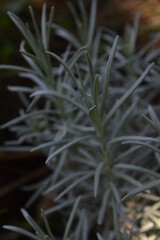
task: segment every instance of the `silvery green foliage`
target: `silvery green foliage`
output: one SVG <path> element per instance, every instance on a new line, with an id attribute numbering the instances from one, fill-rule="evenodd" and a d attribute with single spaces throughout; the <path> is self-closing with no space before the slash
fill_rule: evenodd
<path id="1" fill-rule="evenodd" d="M 29 239 L 40 240 L 56 240 L 56 239 L 51 230 L 47 219 L 43 211 L 44 210 L 41 210 L 41 214 L 46 230 L 46 232 L 42 229 L 41 228 L 28 213 L 25 209 L 22 209 L 21 211 L 25 219 L 33 230 L 34 230 L 35 234 L 34 234 L 27 230 L 17 227 L 6 225 L 2 227 L 5 228 L 5 229 L 16 232 L 29 238 Z M 79 203 L 81 197 L 78 197 L 73 207 L 69 218 L 62 238 L 63 240 L 67 240 L 70 233 L 71 226 L 73 222 L 74 216 Z"/>
<path id="2" fill-rule="evenodd" d="M 152 49 L 154 45 L 159 39 L 159 35 L 155 35 L 153 39 L 138 52 L 136 50 L 136 44 L 139 16 L 135 17 L 134 27 L 128 26 L 123 38 L 121 38 L 106 28 L 100 27 L 95 28 L 97 1 L 93 0 L 91 5 L 91 9 L 89 18 L 82 1 L 78 1 L 81 17 L 77 13 L 70 2 L 69 6 L 74 18 L 79 35 L 75 36 L 67 30 L 60 26 L 52 23 L 54 12 L 52 7 L 48 21 L 46 13 L 46 5 L 43 5 L 41 23 L 41 29 L 39 29 L 32 8 L 29 7 L 34 29 L 34 33 L 14 13 L 8 13 L 12 20 L 20 30 L 24 38 L 20 45 L 20 53 L 28 65 L 24 67 L 1 65 L 0 69 L 12 69 L 18 72 L 20 78 L 26 78 L 34 83 L 32 87 L 10 86 L 9 90 L 18 92 L 25 107 L 20 110 L 20 116 L 4 124 L 2 128 L 8 127 L 17 134 L 17 141 L 7 142 L 3 149 L 9 151 L 34 151 L 41 150 L 46 156 L 46 163 L 52 174 L 42 181 L 32 186 L 27 186 L 23 188 L 36 190 L 25 206 L 29 206 L 41 193 L 48 196 L 57 202 L 56 206 L 45 211 L 46 216 L 58 211 L 62 213 L 75 202 L 78 196 L 82 195 L 80 205 L 76 212 L 78 222 L 69 239 L 89 239 L 89 234 L 92 230 L 96 229 L 98 239 L 117 239 L 131 239 L 132 231 L 128 234 L 125 228 L 125 221 L 130 222 L 133 226 L 138 228 L 134 222 L 127 214 L 127 208 L 122 202 L 137 194 L 157 186 L 160 182 L 157 170 L 159 166 L 159 139 L 155 137 L 154 131 L 140 118 L 141 114 L 145 114 L 143 118 L 149 122 L 152 127 L 160 129 L 158 119 L 153 108 L 149 107 L 150 119 L 146 116 L 148 112 L 147 107 L 158 96 L 159 90 L 158 78 L 159 74 L 158 63 L 159 50 Z M 54 34 L 65 39 L 68 45 L 64 53 L 59 56 L 52 52 L 49 47 L 51 30 L 53 30 Z M 26 44 L 30 45 L 30 53 L 26 49 Z M 152 64 L 153 59 L 158 65 Z M 123 227 L 123 234 L 119 231 Z M 38 104 L 41 99 L 43 104 Z M 151 145 L 153 141 L 156 146 Z M 153 156 L 155 151 L 157 155 Z"/>

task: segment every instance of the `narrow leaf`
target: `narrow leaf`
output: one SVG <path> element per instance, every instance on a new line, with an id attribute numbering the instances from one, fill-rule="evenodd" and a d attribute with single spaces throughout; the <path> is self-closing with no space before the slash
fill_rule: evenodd
<path id="1" fill-rule="evenodd" d="M 78 2 L 81 14 L 82 18 L 83 26 L 84 31 L 85 29 L 85 33 L 88 32 L 88 17 L 86 9 L 84 5 L 84 2 L 81 0 L 78 1 Z"/>
<path id="2" fill-rule="evenodd" d="M 47 219 L 45 215 L 43 210 L 41 208 L 41 215 L 43 219 L 46 229 L 48 234 L 51 239 L 52 240 L 56 240 L 54 236 L 53 235 L 51 230 Z"/>
<path id="3" fill-rule="evenodd" d="M 2 65 L 4 64 L 0 65 L 0 69 L 7 70 L 5 69 L 12 70 L 23 72 L 31 73 L 35 74 L 36 72 L 28 68 L 22 67 L 11 65 Z"/>
<path id="4" fill-rule="evenodd" d="M 71 190 L 85 180 L 93 176 L 95 174 L 92 172 L 88 172 L 90 173 L 86 174 L 83 176 L 79 178 L 77 178 L 79 179 L 75 181 L 70 185 L 56 197 L 55 201 L 57 201 Z"/>
<path id="5" fill-rule="evenodd" d="M 148 107 L 148 109 L 149 113 L 152 120 L 156 123 L 159 128 L 160 128 L 160 122 L 154 110 L 151 106 L 150 104 Z"/>
<path id="6" fill-rule="evenodd" d="M 93 39 L 95 28 L 96 18 L 97 4 L 97 0 L 92 0 L 91 10 L 90 15 L 89 25 L 88 30 L 89 28 L 88 33 L 88 40 L 87 44 L 89 48 L 90 47 Z"/>
<path id="7" fill-rule="evenodd" d="M 62 152 L 66 149 L 73 146 L 77 143 L 90 138 L 93 138 L 93 136 L 84 136 L 86 137 L 82 137 L 72 140 L 74 141 L 71 141 L 68 143 L 64 145 L 58 149 L 47 158 L 46 163 L 46 165 L 49 161 Z"/>
<path id="8" fill-rule="evenodd" d="M 79 41 L 71 32 L 60 26 L 56 24 L 52 24 L 52 26 L 55 31 L 55 33 L 56 35 L 61 37 L 65 39 L 66 41 L 67 39 L 67 42 L 71 43 L 73 47 L 74 46 L 77 50 L 78 49 L 81 47 L 81 43 Z"/>
<path id="9" fill-rule="evenodd" d="M 156 180 L 144 185 L 144 186 L 137 188 L 133 190 L 126 195 L 121 199 L 122 202 L 125 201 L 134 196 L 137 195 L 137 194 L 149 189 L 153 188 L 159 185 L 160 185 L 160 179 L 158 180 Z"/>
<path id="10" fill-rule="evenodd" d="M 72 3 L 73 2 L 68 1 L 67 4 L 70 11 L 73 17 L 76 24 L 76 26 L 79 33 L 81 29 L 81 25 L 82 25 L 78 15 Z"/>
<path id="11" fill-rule="evenodd" d="M 66 63 L 57 55 L 52 52 L 48 51 L 45 52 L 47 53 L 57 60 L 60 64 L 62 64 L 65 69 L 68 73 L 75 84 L 79 89 L 79 87 L 77 81 L 75 77 L 76 76 L 74 76 L 72 71 Z"/>
<path id="12" fill-rule="evenodd" d="M 114 41 L 112 48 L 110 52 L 109 57 L 107 64 L 105 75 L 105 77 L 103 87 L 103 92 L 102 99 L 101 110 L 100 108 L 101 115 L 103 115 L 104 109 L 105 106 L 108 93 L 108 89 L 109 83 L 110 78 L 111 68 L 113 64 L 113 60 L 115 55 L 118 43 L 119 36 L 117 36 Z"/>
<path id="13" fill-rule="evenodd" d="M 158 148 L 151 145 L 151 144 L 139 141 L 124 141 L 126 142 L 122 142 L 122 144 L 134 144 L 142 146 L 147 147 L 151 149 L 155 152 L 159 153 L 160 155 L 160 149 L 158 149 Z"/>
<path id="14" fill-rule="evenodd" d="M 113 115 L 117 110 L 124 102 L 135 90 L 141 83 L 143 81 L 150 71 L 154 64 L 155 63 L 153 63 L 149 65 L 143 73 L 138 79 L 124 94 L 115 104 L 111 109 L 107 115 L 104 122 L 105 122 L 105 126 L 106 125 Z"/>
<path id="15" fill-rule="evenodd" d="M 41 35 L 44 49 L 47 50 L 47 40 L 46 25 L 46 4 L 43 4 L 42 10 L 41 23 Z"/>
<path id="16" fill-rule="evenodd" d="M 115 165 L 115 168 L 119 168 L 125 170 L 130 170 L 134 171 L 132 170 L 138 171 L 144 173 L 145 173 L 149 176 L 153 176 L 159 178 L 160 178 L 160 174 L 156 173 L 156 172 L 146 168 L 138 166 L 131 164 L 124 164 L 120 163 L 120 164 Z"/>
<path id="17" fill-rule="evenodd" d="M 22 115 L 16 118 L 15 118 L 8 122 L 0 126 L 1 130 L 2 128 L 6 128 L 16 124 L 20 122 L 28 119 L 33 117 L 33 118 L 37 116 L 45 115 L 45 117 L 47 113 L 51 113 L 51 111 L 43 110 L 39 110 L 41 111 L 35 111 L 31 113 L 25 114 Z"/>
<path id="18" fill-rule="evenodd" d="M 47 27 L 47 49 L 46 50 L 50 49 L 49 48 L 50 40 L 50 36 L 52 24 L 54 16 L 54 8 L 52 5 L 50 13 L 49 20 Z"/>
<path id="19" fill-rule="evenodd" d="M 94 196 L 96 199 L 98 190 L 99 184 L 100 176 L 103 165 L 104 167 L 104 162 L 103 162 L 99 164 L 98 165 L 95 172 L 94 181 Z"/>
<path id="20" fill-rule="evenodd" d="M 99 91 L 99 75 L 96 75 L 96 76 L 93 87 L 93 98 L 94 102 L 98 109 L 98 105 Z"/>
<path id="21" fill-rule="evenodd" d="M 60 203 L 57 205 L 55 205 L 55 206 L 48 209 L 43 212 L 47 215 L 48 215 L 52 214 L 59 211 L 59 212 L 63 210 L 65 208 L 67 208 L 71 206 L 75 203 L 75 199 L 71 199 L 73 200 L 68 200 L 67 202 L 67 200 L 64 202 Z"/>
<path id="22" fill-rule="evenodd" d="M 4 225 L 3 228 L 7 230 L 9 230 L 15 232 L 16 232 L 30 238 L 35 240 L 39 240 L 38 239 L 35 235 L 28 231 L 19 227 L 12 226 L 6 225 Z"/>
<path id="23" fill-rule="evenodd" d="M 108 142 L 111 144 L 117 142 L 127 141 L 127 142 L 124 142 L 124 144 L 127 143 L 129 142 L 128 141 L 141 141 L 148 142 L 153 142 L 160 143 L 160 139 L 158 138 L 149 137 L 141 136 L 134 136 L 130 135 L 132 136 L 122 136 L 115 138 L 114 138 L 110 141 Z"/>
<path id="24" fill-rule="evenodd" d="M 80 104 L 72 98 L 69 97 L 59 92 L 57 92 L 53 90 L 41 90 L 43 91 L 38 91 L 32 94 L 31 97 L 40 96 L 51 96 L 60 98 L 67 101 L 68 102 L 69 102 L 75 106 L 77 106 L 75 107 L 81 110 L 86 114 L 88 115 L 87 109 Z"/>
<path id="25" fill-rule="evenodd" d="M 35 17 L 34 12 L 31 5 L 30 7 L 29 5 L 29 11 L 31 16 L 34 29 L 37 36 L 37 39 L 41 40 L 39 39 L 41 39 L 40 34 L 40 33 Z"/>
<path id="26" fill-rule="evenodd" d="M 43 75 L 42 72 L 36 63 L 38 63 L 41 67 L 41 60 L 34 55 L 30 53 L 27 52 L 25 48 L 25 40 L 23 40 L 22 42 L 21 40 L 19 52 L 23 55 L 22 56 L 25 60 L 31 67 L 31 68 L 35 70 L 35 72 L 40 73 L 38 74 Z"/>
<path id="27" fill-rule="evenodd" d="M 67 184 L 68 186 L 68 182 L 72 180 L 73 181 L 75 181 L 76 178 L 79 178 L 85 174 L 85 172 L 83 171 L 81 172 L 77 172 L 71 173 L 65 177 L 60 180 L 58 181 L 60 182 L 55 183 L 55 184 L 48 187 L 43 193 L 45 195 L 46 195 L 52 192 L 53 191 L 57 190 L 58 189 L 64 185 Z"/>
<path id="28" fill-rule="evenodd" d="M 120 228 L 118 220 L 118 216 L 119 218 L 117 211 L 116 207 L 117 207 L 116 203 L 113 201 L 112 207 L 113 209 L 113 215 L 114 229 L 116 237 L 116 240 L 121 240 L 120 234 L 119 230 Z"/>
<path id="29" fill-rule="evenodd" d="M 63 240 L 67 240 L 68 239 L 68 235 L 71 228 L 72 223 L 75 216 L 76 211 L 78 207 L 81 197 L 82 196 L 79 196 L 74 205 L 68 221 L 66 227 L 63 237 Z"/>
<path id="30" fill-rule="evenodd" d="M 85 53 L 86 57 L 89 70 L 90 78 L 90 83 L 92 96 L 93 98 L 93 87 L 95 79 L 95 77 L 94 68 L 90 57 L 88 52 L 86 50 Z"/>
<path id="31" fill-rule="evenodd" d="M 97 236 L 98 240 L 104 240 L 104 237 L 103 239 L 99 233 L 97 233 Z"/>
<path id="32" fill-rule="evenodd" d="M 103 223 L 106 210 L 107 206 L 107 203 L 109 198 L 110 190 L 107 190 L 103 196 L 102 203 L 98 214 L 98 218 L 97 223 L 100 225 Z"/>
<path id="33" fill-rule="evenodd" d="M 159 135 L 160 133 L 160 127 L 153 121 L 149 118 L 143 114 L 142 113 L 142 118 L 154 128 L 158 133 Z"/>
<path id="34" fill-rule="evenodd" d="M 43 231 L 33 219 L 28 213 L 25 209 L 21 209 L 21 211 L 24 217 L 30 225 L 31 227 L 32 225 L 32 227 L 35 231 L 39 233 L 40 233 L 44 238 L 45 234 Z"/>

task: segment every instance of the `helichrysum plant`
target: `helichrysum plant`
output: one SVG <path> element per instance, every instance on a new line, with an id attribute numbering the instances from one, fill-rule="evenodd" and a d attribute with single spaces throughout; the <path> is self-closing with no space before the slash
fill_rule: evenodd
<path id="1" fill-rule="evenodd" d="M 45 217 L 57 211 L 63 214 L 68 214 L 68 209 L 75 203 L 69 219 L 63 239 L 89 240 L 94 237 L 99 240 L 124 239 L 131 239 L 139 233 L 140 225 L 136 220 L 136 203 L 133 217 L 130 213 L 130 208 L 128 202 L 134 196 L 142 192 L 149 195 L 157 187 L 154 194 L 159 193 L 160 175 L 158 171 L 160 159 L 159 139 L 153 129 L 160 131 L 160 124 L 155 111 L 159 111 L 156 102 L 159 92 L 159 59 L 159 51 L 153 46 L 159 39 L 159 35 L 153 35 L 150 42 L 137 52 L 136 44 L 139 22 L 139 15 L 136 16 L 133 26 L 127 26 L 125 33 L 121 38 L 108 29 L 101 27 L 96 27 L 96 18 L 97 0 L 91 1 L 91 8 L 89 18 L 85 7 L 82 0 L 78 1 L 79 9 L 79 15 L 71 3 L 68 4 L 75 21 L 77 31 L 76 35 L 53 22 L 54 11 L 52 7 L 48 19 L 47 16 L 45 3 L 42 9 L 41 28 L 37 22 L 31 6 L 29 10 L 33 23 L 32 32 L 29 25 L 23 23 L 19 17 L 10 12 L 9 16 L 21 32 L 24 38 L 20 45 L 20 53 L 26 62 L 24 66 L 15 66 L 1 65 L 0 69 L 11 69 L 17 71 L 20 78 L 26 78 L 32 81 L 32 86 L 9 86 L 9 90 L 16 91 L 19 95 L 24 106 L 20 111 L 20 115 L 1 126 L 3 128 L 8 128 L 17 135 L 17 140 L 8 142 L 2 149 L 9 151 L 42 151 L 46 157 L 46 164 L 51 171 L 50 175 L 33 186 L 25 186 L 24 189 L 36 190 L 26 204 L 27 208 L 41 194 L 47 196 L 57 204 L 43 212 L 43 217 L 47 231 L 46 235 L 24 209 L 22 213 L 37 234 L 35 235 L 17 227 L 6 226 L 7 229 L 14 230 L 26 235 L 32 239 L 55 239 Z M 66 39 L 67 46 L 65 51 L 59 55 L 55 54 L 50 48 L 51 36 Z M 71 225 L 74 214 L 75 223 L 72 229 Z M 140 201 L 143 207 L 146 199 Z M 127 224 L 131 225 L 129 230 Z"/>

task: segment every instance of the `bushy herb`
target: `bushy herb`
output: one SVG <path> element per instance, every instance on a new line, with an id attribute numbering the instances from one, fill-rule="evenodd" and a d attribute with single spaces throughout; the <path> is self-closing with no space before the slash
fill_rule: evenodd
<path id="1" fill-rule="evenodd" d="M 160 39 L 158 34 L 146 45 L 137 52 L 136 41 L 138 31 L 139 15 L 136 16 L 133 27 L 128 26 L 123 38 L 121 38 L 109 30 L 95 25 L 97 1 L 93 0 L 91 5 L 91 9 L 89 18 L 82 1 L 78 1 L 81 17 L 75 10 L 73 5 L 69 2 L 69 7 L 74 17 L 78 32 L 76 36 L 60 26 L 52 23 L 54 12 L 52 7 L 48 21 L 46 13 L 46 4 L 43 5 L 41 23 L 41 29 L 39 29 L 32 8 L 28 7 L 33 21 L 34 34 L 28 25 L 23 23 L 15 14 L 9 13 L 11 18 L 23 35 L 24 39 L 20 45 L 20 53 L 28 65 L 24 67 L 16 66 L 1 65 L 0 69 L 12 69 L 18 72 L 20 77 L 30 79 L 33 83 L 32 87 L 10 86 L 9 90 L 17 92 L 20 96 L 25 108 L 20 110 L 20 116 L 4 124 L 2 128 L 8 127 L 17 134 L 18 139 L 7 143 L 2 149 L 9 151 L 34 151 L 41 150 L 46 156 L 46 163 L 53 173 L 37 185 L 25 187 L 36 191 L 25 206 L 29 206 L 41 193 L 56 201 L 57 205 L 45 211 L 45 215 L 51 214 L 57 211 L 62 213 L 75 202 L 78 196 L 82 195 L 80 205 L 76 212 L 77 224 L 72 230 L 70 237 L 64 234 L 64 239 L 89 239 L 90 232 L 95 231 L 99 240 L 106 239 L 131 239 L 133 235 L 138 234 L 138 226 L 132 218 L 127 214 L 129 210 L 125 201 L 141 192 L 148 192 L 160 184 L 160 176 L 158 172 L 159 164 L 159 139 L 154 132 L 153 127 L 159 134 L 160 128 L 160 123 L 156 114 L 157 107 L 155 101 L 159 93 L 159 85 L 158 80 L 159 74 L 158 63 L 159 51 L 152 46 Z M 64 53 L 59 56 L 50 50 L 50 37 L 52 29 L 54 34 L 65 39 L 68 45 Z M 32 239 L 55 239 L 54 237 L 46 236 L 40 231 L 38 226 L 34 227 L 33 221 L 29 222 L 37 233 L 37 236 L 17 229 Z M 126 220 L 133 226 L 129 232 L 126 227 Z M 25 218 L 29 220 L 27 213 L 23 211 Z M 12 230 L 17 230 L 13 227 L 8 228 Z M 155 107 L 147 106 L 150 104 Z"/>

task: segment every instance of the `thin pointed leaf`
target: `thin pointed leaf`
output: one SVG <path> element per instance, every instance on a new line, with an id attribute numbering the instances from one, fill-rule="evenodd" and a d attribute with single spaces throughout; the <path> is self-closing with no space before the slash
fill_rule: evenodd
<path id="1" fill-rule="evenodd" d="M 39 40 L 37 41 L 31 31 L 28 24 L 26 24 L 26 31 L 29 37 L 29 42 L 28 42 L 30 45 L 32 49 L 36 56 L 40 59 L 42 59 L 44 66 L 47 67 L 46 58 L 44 53 L 44 49 L 40 49 L 39 45 L 36 43 L 41 40 Z"/>
<path id="2" fill-rule="evenodd" d="M 67 202 L 67 200 L 64 202 L 60 203 L 57 205 L 55 205 L 55 206 L 48 209 L 43 212 L 47 215 L 53 214 L 53 213 L 62 211 L 64 208 L 67 208 L 71 206 L 75 203 L 75 199 L 71 199 L 73 200 L 68 200 Z"/>
<path id="3" fill-rule="evenodd" d="M 124 173 L 122 173 L 116 172 L 116 177 L 117 175 L 120 179 L 121 178 L 135 186 L 138 187 L 142 186 L 142 184 L 138 181 L 132 177 Z"/>
<path id="4" fill-rule="evenodd" d="M 54 140 L 52 141 L 51 141 L 44 143 L 37 145 L 39 146 L 33 147 L 30 151 L 32 152 L 43 149 L 43 148 L 47 148 L 52 147 L 58 145 L 59 142 L 57 142 Z"/>
<path id="5" fill-rule="evenodd" d="M 39 51 L 36 43 L 34 38 L 29 29 L 29 27 L 28 29 L 24 23 L 23 23 L 19 17 L 14 14 L 10 12 L 8 12 L 8 14 L 12 20 L 21 32 L 31 47 L 33 51 L 34 51 L 37 56 L 39 56 Z"/>
<path id="6" fill-rule="evenodd" d="M 29 64 L 33 69 L 35 69 L 36 72 L 40 74 L 39 75 L 43 76 L 42 70 L 46 70 L 44 69 L 46 69 L 43 62 L 36 56 L 30 53 L 28 53 L 24 48 L 23 51 L 21 47 L 19 51 L 23 57 Z M 42 69 L 41 71 L 40 66 Z"/>
<path id="7" fill-rule="evenodd" d="M 99 116 L 97 113 L 97 106 L 95 105 L 89 109 L 89 114 L 90 118 L 94 121 L 95 124 L 101 128 L 101 124 Z"/>
<path id="8" fill-rule="evenodd" d="M 94 174 L 94 172 L 90 172 L 87 174 L 84 175 L 86 176 L 83 176 L 77 180 L 75 181 L 70 185 L 56 197 L 55 201 L 57 201 L 71 190 L 85 180 L 93 176 Z"/>
<path id="9" fill-rule="evenodd" d="M 41 66 L 41 61 L 34 55 L 30 53 L 27 52 L 25 48 L 25 41 L 23 41 L 25 40 L 21 41 L 20 45 L 20 49 L 19 51 L 22 55 L 22 56 L 25 60 L 31 67 L 31 68 L 35 70 L 35 72 L 40 73 L 38 74 L 43 75 L 40 69 L 37 65 L 36 63 L 40 64 Z"/>
<path id="10" fill-rule="evenodd" d="M 85 46 L 83 46 L 79 48 L 70 58 L 67 63 L 70 68 L 72 68 L 76 63 L 79 58 L 83 55 L 84 51 L 84 49 L 85 51 L 87 47 Z"/>
<path id="11" fill-rule="evenodd" d="M 47 50 L 47 40 L 46 25 L 46 5 L 44 2 L 42 9 L 41 25 L 41 36 L 43 44 L 44 49 Z"/>
<path id="12" fill-rule="evenodd" d="M 86 94 L 83 82 L 82 75 L 80 71 L 79 67 L 77 63 L 75 63 L 75 65 L 77 73 L 78 76 L 81 84 L 81 88 L 82 88 L 84 94 L 86 95 Z"/>
<path id="13" fill-rule="evenodd" d="M 47 49 L 46 50 L 50 49 L 49 48 L 50 40 L 51 29 L 54 16 L 54 8 L 52 5 L 50 12 L 49 21 L 47 27 Z"/>
<path id="14" fill-rule="evenodd" d="M 160 127 L 153 121 L 149 118 L 143 114 L 142 113 L 142 118 L 144 118 L 147 123 L 149 123 L 160 135 Z"/>
<path id="15" fill-rule="evenodd" d="M 92 53 L 93 64 L 95 67 L 97 62 L 99 55 L 98 57 L 99 50 L 101 46 L 101 43 L 100 43 L 102 35 L 102 31 L 101 28 L 98 28 L 97 32 L 96 30 L 96 35 L 94 39 Z"/>
<path id="16" fill-rule="evenodd" d="M 87 44 L 89 48 L 90 47 L 93 39 L 95 29 L 96 19 L 97 4 L 97 0 L 92 0 L 91 7 L 90 17 L 88 31 L 88 40 Z"/>
<path id="17" fill-rule="evenodd" d="M 155 152 L 159 153 L 160 155 L 160 149 L 159 149 L 155 147 L 150 144 L 144 142 L 138 141 L 124 141 L 126 142 L 122 142 L 122 144 L 134 144 L 142 146 L 147 147 L 151 149 Z"/>
<path id="18" fill-rule="evenodd" d="M 27 33 L 25 24 L 22 22 L 20 18 L 13 13 L 9 12 L 8 13 L 8 14 L 11 19 L 17 27 L 21 32 L 27 41 L 30 41 L 29 37 Z"/>
<path id="19" fill-rule="evenodd" d="M 67 4 L 70 11 L 74 19 L 78 32 L 80 32 L 82 24 L 76 11 L 72 3 L 73 2 L 68 1 Z"/>
<path id="20" fill-rule="evenodd" d="M 158 138 L 149 137 L 141 136 L 134 136 L 130 135 L 132 136 L 122 136 L 114 138 L 110 141 L 109 140 L 109 144 L 111 144 L 117 142 L 123 142 L 125 143 L 124 144 L 128 142 L 129 141 L 140 141 L 149 142 L 153 142 L 160 143 L 160 139 Z M 124 142 L 125 140 L 127 142 Z"/>
<path id="21" fill-rule="evenodd" d="M 115 200 L 119 206 L 120 208 L 121 204 L 120 197 L 120 193 L 114 183 L 111 182 L 110 184 L 112 192 L 113 192 L 113 195 Z"/>
<path id="22" fill-rule="evenodd" d="M 68 102 L 69 102 L 75 106 L 79 109 L 83 111 L 84 113 L 88 115 L 87 109 L 80 104 L 72 98 L 71 98 L 53 90 L 41 90 L 43 91 L 38 91 L 32 94 L 31 97 L 40 96 L 53 96 L 59 98 L 60 98 L 67 101 Z"/>
<path id="23" fill-rule="evenodd" d="M 53 235 L 51 230 L 47 219 L 45 215 L 43 210 L 41 208 L 41 213 L 46 229 L 48 234 L 51 239 L 52 240 L 56 240 L 54 236 Z"/>
<path id="24" fill-rule="evenodd" d="M 104 82 L 103 87 L 103 93 L 101 107 L 100 112 L 102 116 L 104 111 L 105 106 L 108 93 L 108 89 L 110 77 L 111 69 L 113 62 L 113 61 L 116 51 L 118 43 L 119 36 L 117 36 L 114 41 L 112 48 L 109 55 L 109 59 L 108 60 L 106 69 Z"/>
<path id="25" fill-rule="evenodd" d="M 0 69 L 4 69 L 5 71 L 5 69 L 18 71 L 21 72 L 25 72 L 35 74 L 36 72 L 28 68 L 22 67 L 11 65 L 2 65 L 4 64 L 0 65 Z"/>
<path id="26" fill-rule="evenodd" d="M 95 82 L 94 80 L 93 92 L 93 96 L 94 102 L 98 109 L 98 105 L 99 91 L 99 75 L 96 75 Z"/>
<path id="27" fill-rule="evenodd" d="M 88 220 L 86 214 L 86 212 L 84 212 L 83 224 L 82 229 L 82 240 L 88 240 Z"/>
<path id="28" fill-rule="evenodd" d="M 113 216 L 114 228 L 116 239 L 117 240 L 121 240 L 120 232 L 119 231 L 120 227 L 118 221 L 118 214 L 116 208 L 117 206 L 115 202 L 113 201 L 112 207 L 113 209 Z"/>
<path id="29" fill-rule="evenodd" d="M 150 176 L 157 177 L 155 178 L 160 178 L 160 174 L 156 173 L 156 172 L 146 168 L 138 166 L 131 164 L 124 164 L 120 163 L 120 164 L 115 165 L 115 168 L 119 168 L 125 170 L 139 171 L 140 172 L 145 173 Z"/>
<path id="30" fill-rule="evenodd" d="M 104 240 L 104 238 L 102 238 L 102 237 L 98 232 L 97 235 L 98 240 Z"/>
<path id="31" fill-rule="evenodd" d="M 91 59 L 88 52 L 86 50 L 85 53 L 86 57 L 89 70 L 90 76 L 90 83 L 92 96 L 93 98 L 93 87 L 95 79 L 94 67 L 93 66 Z"/>
<path id="32" fill-rule="evenodd" d="M 57 189 L 58 189 L 63 186 L 63 185 L 68 184 L 69 181 L 74 180 L 77 178 L 78 178 L 84 175 L 85 173 L 83 170 L 82 172 L 78 172 L 70 173 L 70 175 L 63 178 L 58 182 L 53 185 L 49 186 L 43 193 L 45 195 L 46 195 Z"/>
<path id="33" fill-rule="evenodd" d="M 38 240 L 38 238 L 32 233 L 26 230 L 19 227 L 12 226 L 8 225 L 4 225 L 3 228 L 7 230 L 9 230 L 15 232 L 16 232 L 30 238 L 36 240 Z"/>
<path id="34" fill-rule="evenodd" d="M 125 121 L 133 111 L 133 110 L 135 107 L 137 103 L 137 101 L 134 101 L 132 105 L 125 111 L 121 118 L 117 123 L 117 120 L 115 126 L 113 130 L 112 137 L 110 138 L 114 138 L 118 133 L 121 128 L 125 122 Z"/>
<path id="35" fill-rule="evenodd" d="M 75 77 L 76 76 L 74 76 L 72 71 L 66 63 L 58 56 L 52 52 L 48 51 L 45 52 L 47 53 L 57 60 L 60 64 L 62 64 L 65 69 L 68 73 L 71 78 L 77 87 L 79 88 L 77 81 Z"/>
<path id="36" fill-rule="evenodd" d="M 9 86 L 6 88 L 10 91 L 17 92 L 29 93 L 33 93 L 34 91 L 34 89 L 32 88 L 20 86 Z"/>
<path id="37" fill-rule="evenodd" d="M 25 209 L 21 209 L 21 211 L 24 217 L 30 225 L 31 227 L 32 225 L 32 227 L 35 231 L 39 233 L 40 233 L 44 238 L 45 234 L 43 231 L 33 219 L 27 212 Z"/>
<path id="38" fill-rule="evenodd" d="M 29 5 L 29 11 L 31 16 L 34 29 L 37 36 L 37 39 L 41 40 L 39 39 L 41 39 L 40 34 L 40 33 L 35 17 L 34 12 L 31 5 L 30 7 Z"/>
<path id="39" fill-rule="evenodd" d="M 124 94 L 115 104 L 111 109 L 107 115 L 104 122 L 105 122 L 105 126 L 106 125 L 113 115 L 117 110 L 124 102 L 135 90 L 141 83 L 143 81 L 150 71 L 154 64 L 155 63 L 153 63 L 149 65 L 143 73 L 138 79 Z"/>
<path id="40" fill-rule="evenodd" d="M 107 206 L 107 203 L 109 198 L 110 190 L 107 190 L 103 196 L 101 207 L 98 214 L 98 218 L 97 223 L 100 225 L 103 223 L 106 210 Z"/>
<path id="41" fill-rule="evenodd" d="M 156 123 L 159 128 L 160 128 L 160 122 L 154 110 L 151 106 L 150 104 L 148 107 L 148 109 L 149 113 L 152 120 Z"/>
<path id="42" fill-rule="evenodd" d="M 28 107 L 26 111 L 27 113 L 31 111 L 33 108 L 38 102 L 40 97 L 38 96 L 39 97 L 35 97 L 32 101 Z"/>
<path id="43" fill-rule="evenodd" d="M 83 222 L 85 212 L 84 214 L 84 210 L 80 212 L 80 215 L 78 224 L 76 228 L 75 236 L 74 240 L 80 240 L 82 238 L 83 224 L 84 220 Z"/>
<path id="44" fill-rule="evenodd" d="M 98 189 L 99 185 L 100 176 L 103 165 L 104 167 L 104 162 L 103 162 L 99 164 L 98 165 L 95 171 L 94 182 L 94 198 L 98 197 L 97 196 Z"/>
<path id="45" fill-rule="evenodd" d="M 47 84 L 41 79 L 42 78 L 35 75 L 37 74 L 25 73 L 20 73 L 19 75 L 24 78 L 27 78 L 33 81 L 34 83 L 34 84 L 38 85 L 41 89 L 45 90 L 48 89 Z"/>
<path id="46" fill-rule="evenodd" d="M 132 54 L 134 54 L 136 49 L 136 43 L 138 32 L 140 18 L 140 14 L 136 14 L 136 16 L 134 22 L 134 27 L 131 33 L 130 42 L 130 50 Z"/>
<path id="47" fill-rule="evenodd" d="M 75 64 L 76 69 L 77 73 L 78 76 L 80 81 L 81 87 L 79 87 L 79 88 L 84 99 L 84 101 L 86 105 L 89 109 L 91 108 L 93 104 L 92 105 L 92 100 L 87 94 L 85 90 L 82 78 L 82 75 L 78 66 L 78 64 Z"/>
<path id="48" fill-rule="evenodd" d="M 134 146 L 130 148 L 123 153 L 122 153 L 116 158 L 114 162 L 116 163 L 120 161 L 123 161 L 124 158 L 124 160 L 127 159 L 128 155 L 134 152 L 140 148 L 140 146 Z"/>
<path id="49" fill-rule="evenodd" d="M 78 1 L 78 2 L 81 14 L 83 25 L 83 31 L 84 29 L 86 34 L 88 30 L 88 18 L 85 6 L 84 7 L 84 2 L 81 0 Z"/>
<path id="50" fill-rule="evenodd" d="M 140 193 L 155 187 L 159 185 L 160 185 L 160 180 L 157 180 L 150 182 L 147 184 L 146 184 L 143 186 L 135 189 L 130 192 L 121 199 L 122 202 L 127 200 L 132 197 L 138 194 L 139 193 Z"/>
<path id="51" fill-rule="evenodd" d="M 29 152 L 31 148 L 31 146 L 2 146 L 1 148 L 0 146 L 0 151 L 5 152 L 13 152 L 11 153 L 16 152 Z"/>
<path id="52" fill-rule="evenodd" d="M 46 113 L 51 113 L 51 111 L 43 110 L 39 110 L 41 111 L 35 111 L 31 113 L 25 114 L 22 115 L 18 117 L 13 119 L 10 121 L 0 126 L 1 130 L 2 128 L 6 128 L 16 124 L 20 122 L 28 119 L 33 117 L 34 118 L 36 116 L 40 116 L 48 114 Z"/>
<path id="53" fill-rule="evenodd" d="M 66 149 L 73 146 L 77 143 L 90 138 L 93 138 L 93 136 L 84 136 L 86 137 L 82 137 L 72 140 L 74 141 L 71 141 L 68 143 L 64 145 L 58 149 L 47 158 L 46 163 L 46 164 L 56 156 L 58 155 Z"/>
<path id="54" fill-rule="evenodd" d="M 55 29 L 55 33 L 58 37 L 59 36 L 63 38 L 73 45 L 76 49 L 79 49 L 81 47 L 81 43 L 79 41 L 71 32 L 60 26 L 56 24 L 52 24 L 54 31 Z"/>
<path id="55" fill-rule="evenodd" d="M 67 240 L 68 239 L 68 235 L 71 228 L 72 223 L 75 216 L 76 211 L 78 207 L 81 197 L 82 196 L 79 196 L 74 205 L 68 221 L 66 227 L 63 237 L 63 240 Z"/>

